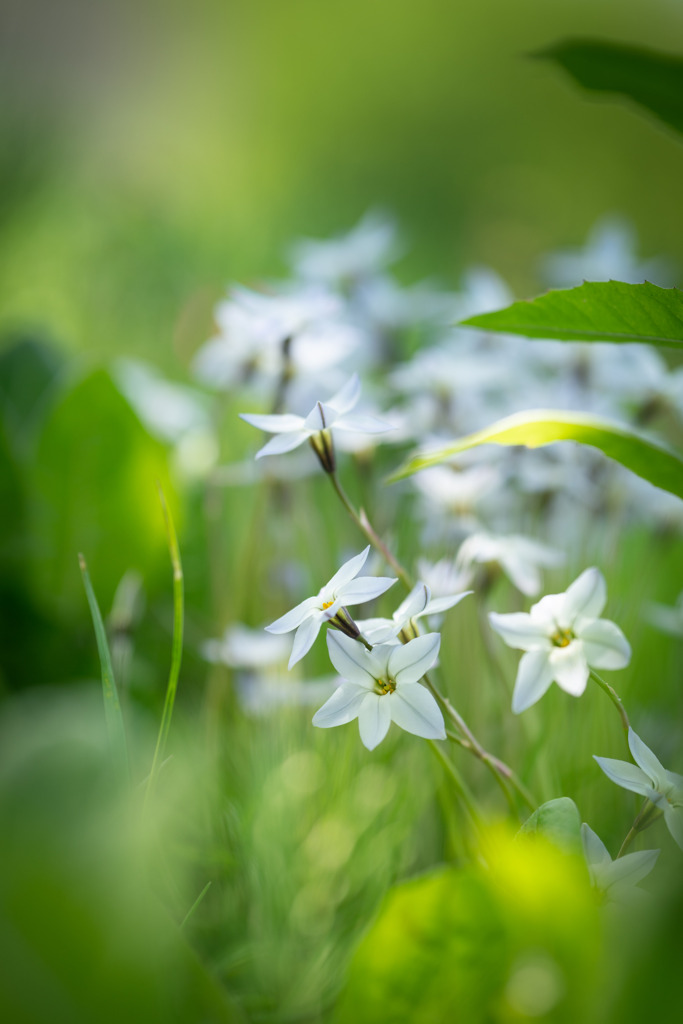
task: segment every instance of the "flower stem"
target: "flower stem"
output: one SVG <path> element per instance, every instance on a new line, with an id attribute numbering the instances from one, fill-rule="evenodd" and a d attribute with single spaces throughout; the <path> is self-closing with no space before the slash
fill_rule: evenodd
<path id="1" fill-rule="evenodd" d="M 617 855 L 617 859 L 623 856 L 630 844 L 638 833 L 649 827 L 662 813 L 660 809 L 646 799 L 624 840 Z"/>
<path id="2" fill-rule="evenodd" d="M 460 774 L 441 748 L 434 740 L 428 740 L 429 745 L 441 762 L 449 777 L 462 803 L 470 818 L 472 823 L 478 831 L 481 827 L 481 821 L 479 813 L 476 807 L 475 801 L 466 784 Z"/>
<path id="3" fill-rule="evenodd" d="M 623 729 L 627 736 L 630 728 L 630 722 L 625 708 L 621 699 L 612 686 L 607 683 L 603 680 L 591 669 L 590 676 L 603 691 L 607 694 L 619 713 Z"/>
<path id="4" fill-rule="evenodd" d="M 353 520 L 361 531 L 370 542 L 382 555 L 397 575 L 407 590 L 412 589 L 413 582 L 409 574 L 398 561 L 379 537 L 370 523 L 366 513 L 362 510 L 357 512 L 343 488 L 336 472 L 328 473 L 334 488 L 342 503 Z"/>

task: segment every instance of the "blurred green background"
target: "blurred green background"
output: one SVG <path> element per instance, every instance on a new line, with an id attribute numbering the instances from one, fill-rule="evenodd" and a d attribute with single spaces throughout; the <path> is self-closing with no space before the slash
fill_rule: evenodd
<path id="1" fill-rule="evenodd" d="M 186 380 L 192 354 L 212 333 L 213 306 L 231 280 L 254 284 L 285 272 L 287 248 L 299 235 L 326 236 L 348 229 L 371 207 L 390 211 L 403 227 L 407 248 L 397 272 L 408 283 L 424 275 L 452 288 L 471 264 L 489 264 L 523 297 L 540 290 L 539 261 L 553 248 L 579 244 L 604 213 L 624 213 L 636 227 L 643 257 L 662 255 L 683 268 L 683 235 L 675 213 L 683 169 L 681 144 L 622 104 L 589 101 L 558 69 L 529 55 L 564 37 L 591 36 L 681 50 L 683 9 L 675 0 L 618 3 L 611 0 L 421 0 L 260 0 L 91 4 L 85 0 L 4 0 L 0 46 L 0 592 L 0 688 L 5 698 L 1 822 L 14 841 L 6 849 L 4 999 L 13 1021 L 168 1020 L 328 1020 L 354 949 L 392 883 L 447 860 L 463 864 L 471 852 L 450 791 L 428 751 L 394 736 L 369 763 L 353 730 L 313 735 L 307 711 L 291 707 L 273 719 L 251 720 L 240 713 L 227 669 L 206 669 L 199 644 L 237 619 L 257 625 L 282 613 L 283 587 L 273 567 L 284 552 L 302 559 L 301 592 L 329 578 L 339 552 L 358 549 L 358 537 L 332 506 L 325 479 L 304 480 L 287 506 L 274 491 L 245 488 L 218 493 L 174 474 L 167 447 L 149 434 L 113 383 L 108 367 L 121 354 L 147 359 L 175 380 Z M 178 522 L 187 588 L 186 644 L 171 764 L 156 813 L 138 829 L 109 787 L 99 715 L 96 649 L 75 555 L 84 550 L 105 614 L 127 569 L 140 573 L 145 600 L 116 633 L 136 782 L 148 772 L 170 656 L 171 572 L 154 482 L 163 481 Z M 447 639 L 461 708 L 504 756 L 518 756 L 546 798 L 569 792 L 587 817 L 602 810 L 607 838 L 622 836 L 630 811 L 595 785 L 590 752 L 623 756 L 600 693 L 569 709 L 555 690 L 523 725 L 491 710 L 496 681 L 473 670 L 483 656 L 468 609 Z M 610 578 L 611 616 L 620 621 L 637 651 L 623 691 L 675 754 L 682 698 L 675 684 L 680 647 L 647 629 L 630 594 L 672 603 L 680 589 L 681 543 L 633 529 Z M 454 920 L 473 941 L 452 947 L 473 1022 L 489 996 L 472 964 L 485 949 L 501 979 L 543 941 L 542 909 L 575 882 L 563 864 L 538 881 L 539 903 L 517 907 L 503 877 L 484 883 L 473 867 L 454 881 Z M 666 963 L 680 889 L 667 918 L 653 925 L 648 957 L 630 947 L 610 976 L 612 1018 L 649 1006 L 648 982 L 632 965 L 658 973 L 659 1019 L 665 1019 L 676 974 Z M 573 994 L 590 968 L 580 946 L 584 931 L 598 932 L 592 909 L 581 906 L 553 953 Z M 589 1010 L 558 995 L 542 1013 L 503 1000 L 480 1011 L 483 1020 L 577 1019 Z M 237 418 L 239 395 L 220 409 L 221 459 L 230 463 L 253 451 L 253 435 Z M 193 921 L 190 952 L 176 928 L 208 879 L 214 885 Z M 340 1019 L 357 1019 L 367 977 L 341 1002 Z M 557 590 L 603 549 L 599 530 L 587 545 L 586 560 L 557 576 Z M 679 871 L 678 850 L 665 849 L 665 880 Z M 595 1021 L 611 1019 L 602 1012 L 592 976 L 589 1000 Z M 426 924 L 426 947 L 437 959 L 439 939 Z M 120 999 L 105 1016 L 102 1006 L 117 983 Z M 492 815 L 505 813 L 499 798 L 486 795 Z M 417 553 L 408 531 L 399 538 L 407 554 Z M 474 770 L 474 789 L 486 794 L 486 778 Z M 489 926 L 506 940 L 491 952 Z M 409 942 L 421 931 L 404 913 Z M 326 670 L 318 649 L 311 667 Z"/>

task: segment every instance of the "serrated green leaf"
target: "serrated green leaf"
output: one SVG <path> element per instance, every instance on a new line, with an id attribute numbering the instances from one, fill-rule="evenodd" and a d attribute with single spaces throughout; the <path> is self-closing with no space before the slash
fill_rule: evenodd
<path id="1" fill-rule="evenodd" d="M 462 321 L 461 325 L 532 338 L 590 342 L 645 343 L 679 348 L 683 343 L 683 290 L 661 288 L 648 282 L 637 284 L 610 281 L 606 282 L 588 282 L 571 289 L 550 291 L 534 299 L 516 302 L 505 309 L 483 314 Z"/>
<path id="2" fill-rule="evenodd" d="M 548 801 L 535 810 L 522 826 L 519 835 L 540 835 L 557 847 L 568 852 L 578 852 L 581 848 L 581 818 L 577 807 L 573 800 L 567 797 L 562 797 Z"/>
<path id="3" fill-rule="evenodd" d="M 683 460 L 673 451 L 640 435 L 626 427 L 586 413 L 551 410 L 536 410 L 512 415 L 496 422 L 488 427 L 442 447 L 417 454 L 411 458 L 389 478 L 389 482 L 400 480 L 421 470 L 444 462 L 461 452 L 483 444 L 517 445 L 533 448 L 565 440 L 571 440 L 596 448 L 650 483 L 683 499 Z"/>
<path id="4" fill-rule="evenodd" d="M 592 91 L 618 94 L 633 102 L 678 132 L 683 132 L 683 58 L 643 48 L 600 40 L 565 40 L 533 56 L 554 60 L 583 87 Z"/>

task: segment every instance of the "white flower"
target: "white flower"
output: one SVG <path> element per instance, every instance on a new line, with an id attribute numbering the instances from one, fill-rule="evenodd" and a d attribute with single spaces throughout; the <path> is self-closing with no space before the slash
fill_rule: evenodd
<path id="1" fill-rule="evenodd" d="M 324 622 L 334 621 L 336 626 L 358 635 L 358 629 L 345 613 L 345 606 L 363 603 L 378 597 L 396 582 L 396 578 L 376 577 L 357 577 L 367 559 L 370 549 L 369 544 L 363 552 L 347 561 L 321 590 L 316 596 L 309 597 L 283 616 L 265 628 L 269 632 L 278 634 L 296 631 L 288 668 L 292 668 L 311 648 Z"/>
<path id="2" fill-rule="evenodd" d="M 329 240 L 301 240 L 294 246 L 292 254 L 295 269 L 304 279 L 336 284 L 353 282 L 379 271 L 394 258 L 397 252 L 395 224 L 377 212 L 369 212 L 348 234 Z"/>
<path id="3" fill-rule="evenodd" d="M 330 430 L 338 430 L 365 433 L 380 433 L 391 429 L 390 425 L 372 416 L 357 414 L 349 415 L 359 399 L 361 387 L 359 377 L 354 373 L 341 390 L 325 403 L 318 402 L 306 417 L 291 414 L 275 415 L 240 414 L 242 419 L 254 426 L 275 435 L 266 445 L 257 452 L 256 458 L 291 451 L 310 439 L 314 439 L 316 453 L 323 459 L 321 452 L 329 453 L 331 469 L 333 464 Z"/>
<path id="4" fill-rule="evenodd" d="M 647 618 L 656 628 L 670 635 L 677 637 L 683 637 L 683 591 L 678 597 L 673 607 L 657 603 L 651 603 L 646 611 Z"/>
<path id="5" fill-rule="evenodd" d="M 372 644 L 381 644 L 394 641 L 403 631 L 409 640 L 415 635 L 412 625 L 412 621 L 426 616 L 439 614 L 453 607 L 472 592 L 471 590 L 435 598 L 431 598 L 431 590 L 425 583 L 418 582 L 394 613 L 391 619 L 379 618 L 358 621 L 358 625 L 366 639 Z"/>
<path id="6" fill-rule="evenodd" d="M 595 760 L 608 777 L 619 786 L 643 796 L 662 811 L 667 826 L 676 843 L 683 849 L 683 776 L 665 769 L 654 754 L 637 735 L 633 730 L 629 728 L 628 743 L 636 765 L 619 760 L 595 756 Z"/>
<path id="7" fill-rule="evenodd" d="M 622 903 L 631 903 L 639 899 L 639 894 L 644 895 L 642 891 L 634 888 L 653 868 L 659 855 L 660 850 L 648 850 L 631 853 L 613 860 L 597 834 L 584 822 L 580 828 L 584 854 L 592 886 L 609 902 Z"/>
<path id="8" fill-rule="evenodd" d="M 379 645 L 368 651 L 358 642 L 343 634 L 328 631 L 327 639 L 329 654 L 334 666 L 345 680 L 312 719 L 314 725 L 324 728 L 345 724 L 358 718 L 361 741 L 370 750 L 374 749 L 387 734 L 391 721 L 408 732 L 429 739 L 446 739 L 442 714 L 432 694 L 418 681 L 437 659 L 440 643 L 440 634 L 433 633 L 418 637 L 403 645 Z"/>
<path id="9" fill-rule="evenodd" d="M 463 570 L 469 569 L 474 563 L 486 564 L 497 563 L 519 590 L 527 596 L 535 596 L 541 590 L 541 578 L 538 566 L 550 567 L 562 564 L 565 556 L 554 549 L 528 538 L 519 535 L 499 536 L 481 531 L 470 536 L 462 543 L 456 558 L 456 568 Z"/>
<path id="10" fill-rule="evenodd" d="M 613 622 L 598 618 L 606 602 L 606 583 L 598 569 L 590 568 L 582 573 L 563 594 L 547 595 L 532 607 L 529 613 L 498 614 L 491 611 L 489 618 L 492 626 L 509 646 L 526 651 L 520 662 L 512 702 L 512 712 L 520 713 L 539 701 L 554 679 L 569 695 L 580 696 L 586 688 L 590 669 L 616 669 L 625 667 L 630 659 L 631 649 L 622 632 Z"/>
<path id="11" fill-rule="evenodd" d="M 263 629 L 252 629 L 242 624 L 238 623 L 228 627 L 221 639 L 211 639 L 204 642 L 201 647 L 201 653 L 206 660 L 215 664 L 222 664 L 235 668 L 263 669 L 269 666 L 281 664 L 285 661 L 289 648 L 287 640 L 280 636 L 263 636 Z"/>

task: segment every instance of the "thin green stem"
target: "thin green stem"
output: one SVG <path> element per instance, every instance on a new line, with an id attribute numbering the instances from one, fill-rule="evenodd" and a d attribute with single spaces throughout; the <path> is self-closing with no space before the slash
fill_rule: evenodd
<path id="1" fill-rule="evenodd" d="M 413 581 L 410 575 L 394 556 L 374 530 L 364 510 L 357 512 L 347 495 L 335 471 L 328 474 L 336 492 L 350 516 L 372 545 L 379 551 L 407 589 L 412 590 Z"/>
<path id="2" fill-rule="evenodd" d="M 212 882 L 208 881 L 198 896 L 195 900 L 180 924 L 180 928 L 183 929 L 195 912 L 203 900 L 211 886 Z"/>
<path id="3" fill-rule="evenodd" d="M 173 572 L 173 629 L 171 663 L 162 717 L 145 798 L 150 797 L 154 789 L 160 764 L 163 758 L 165 747 L 170 729 L 182 657 L 184 618 L 184 587 L 182 566 L 175 528 L 163 492 L 159 484 L 159 491 Z"/>
<path id="4" fill-rule="evenodd" d="M 641 808 L 623 842 L 617 855 L 617 859 L 623 856 L 628 847 L 638 833 L 643 831 L 662 815 L 662 811 L 648 800 L 646 799 Z"/>
<path id="5" fill-rule="evenodd" d="M 621 699 L 612 686 L 603 680 L 591 669 L 590 676 L 596 683 L 608 696 L 616 708 L 620 716 L 622 727 L 627 736 L 630 728 L 630 722 L 624 705 Z"/>
<path id="6" fill-rule="evenodd" d="M 450 779 L 458 796 L 470 818 L 472 823 L 478 831 L 481 827 L 481 819 L 474 798 L 460 774 L 441 748 L 434 740 L 428 740 L 428 743 L 442 764 Z"/>

